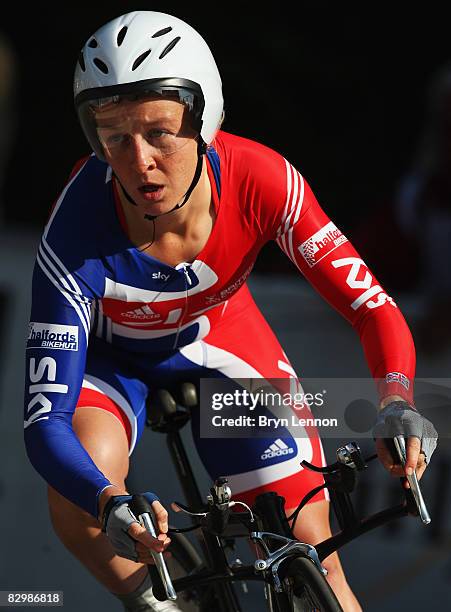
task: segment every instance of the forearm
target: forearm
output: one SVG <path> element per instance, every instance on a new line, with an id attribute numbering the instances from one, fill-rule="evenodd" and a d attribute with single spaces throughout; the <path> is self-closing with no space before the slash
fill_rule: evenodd
<path id="1" fill-rule="evenodd" d="M 382 408 L 394 398 L 413 404 L 415 367 L 416 363 L 415 347 L 412 336 L 403 316 L 399 309 L 388 306 L 385 310 L 375 309 L 366 313 L 364 318 L 358 321 L 355 327 L 359 335 L 370 371 L 377 384 L 380 402 Z"/>

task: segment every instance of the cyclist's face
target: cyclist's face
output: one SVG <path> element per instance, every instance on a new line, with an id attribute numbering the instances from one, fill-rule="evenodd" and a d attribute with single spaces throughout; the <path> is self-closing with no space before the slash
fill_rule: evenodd
<path id="1" fill-rule="evenodd" d="M 144 213 L 160 214 L 169 210 L 181 199 L 188 189 L 194 176 L 197 160 L 197 147 L 196 134 L 190 126 L 189 117 L 181 103 L 171 100 L 149 100 L 132 102 L 123 101 L 119 104 L 113 104 L 96 114 L 97 131 L 107 160 L 123 186 L 127 192 Z"/>

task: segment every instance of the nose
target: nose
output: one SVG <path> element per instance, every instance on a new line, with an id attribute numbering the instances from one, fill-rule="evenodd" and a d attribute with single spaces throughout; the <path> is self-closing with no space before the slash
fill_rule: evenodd
<path id="1" fill-rule="evenodd" d="M 130 149 L 131 153 L 131 160 L 133 165 L 137 170 L 142 172 L 157 166 L 154 157 L 155 151 L 142 135 L 138 134 L 133 138 L 132 145 Z"/>

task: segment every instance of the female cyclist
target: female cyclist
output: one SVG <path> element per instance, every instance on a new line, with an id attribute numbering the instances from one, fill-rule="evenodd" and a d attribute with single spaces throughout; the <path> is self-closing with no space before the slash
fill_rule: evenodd
<path id="1" fill-rule="evenodd" d="M 418 416 L 411 405 L 415 355 L 411 334 L 394 301 L 387 296 L 346 238 L 321 209 L 303 176 L 283 156 L 256 142 L 220 131 L 223 115 L 222 82 L 210 50 L 198 33 L 179 19 L 162 13 L 139 11 L 116 18 L 93 34 L 83 47 L 76 66 L 74 89 L 76 111 L 94 153 L 77 163 L 47 222 L 38 252 L 33 281 L 33 302 L 27 350 L 27 379 L 25 411 L 25 441 L 30 460 L 47 482 L 51 521 L 62 542 L 129 611 L 177 609 L 176 604 L 153 599 L 145 564 L 152 562 L 151 550 L 163 551 L 169 546 L 167 512 L 154 493 L 147 493 L 157 516 L 160 534 L 155 540 L 137 523 L 128 506 L 130 498 L 125 485 L 131 454 L 145 425 L 145 399 L 154 386 L 209 377 L 294 379 L 293 368 L 248 291 L 246 280 L 262 245 L 274 239 L 323 297 L 342 313 L 359 333 L 372 375 L 379 380 L 382 423 L 387 409 L 400 421 L 406 413 Z M 240 440 L 231 457 L 228 440 L 199 438 L 199 414 L 193 413 L 193 432 L 199 453 L 212 478 L 227 474 L 236 498 L 250 503 L 263 490 L 275 490 L 284 496 L 290 513 L 304 493 L 321 482 L 320 475 L 300 469 L 300 460 L 323 462 L 321 443 L 314 430 L 303 436 L 284 430 L 281 440 L 291 453 L 265 453 L 268 441 L 257 438 Z M 314 544 L 330 535 L 328 501 L 321 492 L 304 509 L 294 532 L 299 540 Z M 336 553 L 324 561 L 330 582 L 346 612 L 358 612 L 361 608 L 346 581 Z M 424 453 L 420 455 L 421 426 L 409 440 L 409 468 L 425 469 Z M 380 458 L 389 469 L 394 463 L 380 444 Z"/>

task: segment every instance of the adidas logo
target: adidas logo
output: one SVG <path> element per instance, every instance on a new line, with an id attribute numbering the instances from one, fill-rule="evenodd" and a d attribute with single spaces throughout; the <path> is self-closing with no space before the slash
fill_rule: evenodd
<path id="1" fill-rule="evenodd" d="M 142 320 L 146 320 L 158 318 L 161 316 L 153 312 L 149 306 L 145 305 L 141 307 L 136 309 L 121 313 L 121 316 L 131 319 L 138 320 L 136 319 Z"/>
<path id="2" fill-rule="evenodd" d="M 287 446 L 281 439 L 277 439 L 273 444 L 271 444 L 269 448 L 265 450 L 265 452 L 261 455 L 261 459 L 263 460 L 284 455 L 292 454 L 294 451 L 294 449 Z"/>

